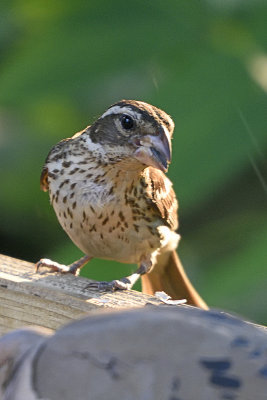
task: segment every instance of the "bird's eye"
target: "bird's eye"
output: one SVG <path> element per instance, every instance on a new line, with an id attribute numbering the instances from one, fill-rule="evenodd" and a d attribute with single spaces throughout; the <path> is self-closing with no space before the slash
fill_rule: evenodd
<path id="1" fill-rule="evenodd" d="M 121 119 L 121 123 L 122 127 L 126 130 L 130 130 L 133 127 L 134 123 L 133 119 L 129 115 L 123 114 L 125 115 L 122 115 Z"/>

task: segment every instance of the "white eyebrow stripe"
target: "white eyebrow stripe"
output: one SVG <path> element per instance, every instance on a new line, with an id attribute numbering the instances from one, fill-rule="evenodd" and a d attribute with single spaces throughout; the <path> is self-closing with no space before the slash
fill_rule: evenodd
<path id="1" fill-rule="evenodd" d="M 165 135 L 171 139 L 170 131 L 169 130 L 166 126 L 165 123 L 162 123 L 161 125 L 165 133 Z"/>
<path id="2" fill-rule="evenodd" d="M 110 108 L 100 117 L 101 119 L 109 115 L 113 114 L 128 114 L 134 118 L 137 119 L 139 119 L 143 116 L 137 112 L 132 110 L 131 108 L 126 106 L 124 107 L 116 106 L 114 106 Z"/>

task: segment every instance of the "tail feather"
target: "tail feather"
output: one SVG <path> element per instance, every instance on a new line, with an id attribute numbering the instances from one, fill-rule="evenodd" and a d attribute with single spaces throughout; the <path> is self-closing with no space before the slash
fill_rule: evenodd
<path id="1" fill-rule="evenodd" d="M 208 309 L 207 305 L 197 292 L 193 286 L 185 272 L 180 260 L 175 250 L 171 252 L 163 254 L 158 256 L 157 262 L 151 272 L 142 276 L 142 292 L 148 294 L 153 294 L 157 291 L 164 291 L 173 299 L 180 299 L 185 298 L 188 304 L 204 309 Z"/>

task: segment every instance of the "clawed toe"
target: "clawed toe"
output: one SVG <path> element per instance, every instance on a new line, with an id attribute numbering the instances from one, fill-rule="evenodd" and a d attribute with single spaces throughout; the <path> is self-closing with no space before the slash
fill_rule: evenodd
<path id="1" fill-rule="evenodd" d="M 100 291 L 108 291 L 123 290 L 127 290 L 131 289 L 131 283 L 128 278 L 123 278 L 119 280 L 107 281 L 98 281 L 92 282 L 85 287 L 88 288 L 96 289 Z"/>
<path id="2" fill-rule="evenodd" d="M 67 273 L 71 273 L 75 274 L 76 270 L 71 268 L 68 266 L 61 264 L 60 264 L 49 259 L 47 259 L 43 258 L 45 259 L 40 259 L 35 265 L 35 272 L 38 272 L 40 268 L 44 268 L 43 267 L 48 269 L 48 272 L 56 272 Z"/>
<path id="3" fill-rule="evenodd" d="M 38 261 L 35 265 L 35 272 L 37 272 L 40 268 L 44 267 L 49 269 L 50 271 L 51 272 L 70 273 L 74 275 L 79 275 L 79 271 L 92 257 L 85 255 L 80 259 L 69 265 L 60 264 L 49 259 L 44 258 Z"/>
<path id="4" fill-rule="evenodd" d="M 96 289 L 100 291 L 112 291 L 112 282 L 100 281 L 94 281 L 96 282 L 92 282 L 85 287 L 87 288 Z"/>
<path id="5" fill-rule="evenodd" d="M 40 268 L 46 268 L 50 270 L 51 272 L 58 271 L 58 265 L 52 261 L 44 258 L 45 259 L 40 259 L 35 265 L 35 272 L 38 272 Z"/>

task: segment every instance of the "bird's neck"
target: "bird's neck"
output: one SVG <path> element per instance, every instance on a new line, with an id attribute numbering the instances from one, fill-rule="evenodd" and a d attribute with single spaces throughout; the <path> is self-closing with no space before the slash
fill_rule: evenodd
<path id="1" fill-rule="evenodd" d="M 117 175 L 119 172 L 123 175 L 131 175 L 133 178 L 139 176 L 146 167 L 146 166 L 132 156 L 129 151 L 125 150 L 120 145 L 114 146 L 116 145 L 109 146 L 93 142 L 87 132 L 86 132 L 75 139 L 71 150 L 74 150 L 73 155 L 76 156 L 75 152 L 75 148 L 79 150 L 80 154 L 77 154 L 77 163 L 81 163 L 80 158 L 83 158 L 86 162 L 85 167 L 87 165 L 96 170 L 107 170 L 109 175 Z"/>

